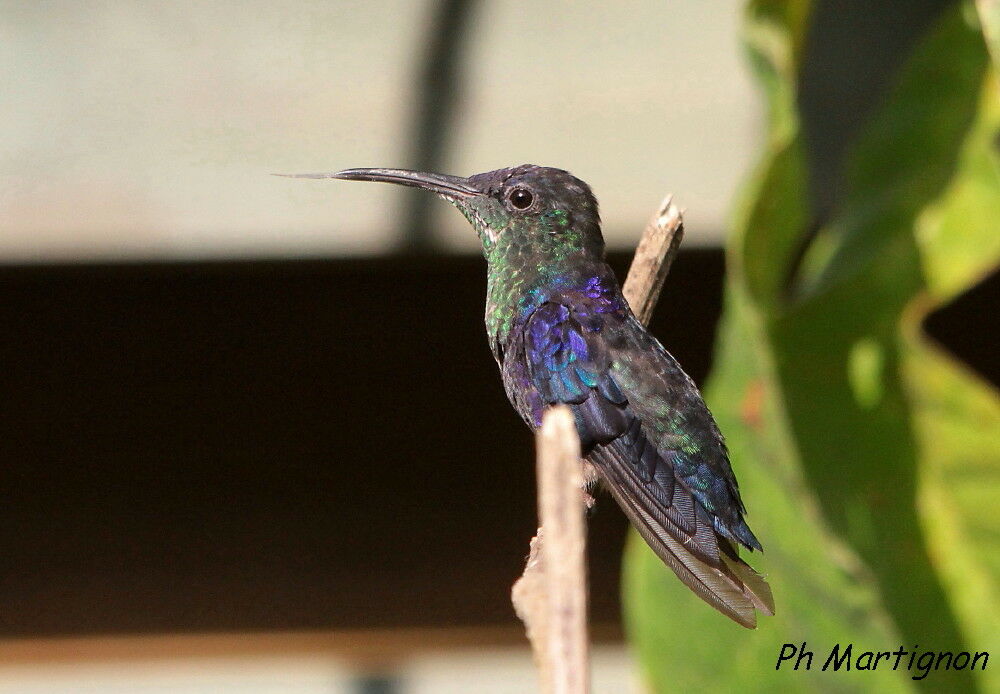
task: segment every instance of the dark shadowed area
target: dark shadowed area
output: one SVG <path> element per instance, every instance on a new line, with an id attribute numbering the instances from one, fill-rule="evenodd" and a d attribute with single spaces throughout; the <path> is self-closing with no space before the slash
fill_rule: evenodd
<path id="1" fill-rule="evenodd" d="M 506 402 L 481 324 L 484 270 L 479 257 L 438 257 L 355 261 L 28 267 L 0 269 L 0 363 L 0 484 L 5 500 L 0 552 L 7 568 L 0 576 L 0 633 L 5 635 L 439 625 L 511 624 L 514 618 L 506 596 L 519 572 L 536 522 L 532 438 Z M 699 382 L 708 372 L 714 328 L 720 309 L 723 261 L 720 251 L 682 251 L 668 279 L 652 329 Z M 1000 289 L 996 276 L 929 321 L 935 336 L 993 380 L 1000 378 L 981 330 Z M 626 523 L 612 501 L 605 496 L 590 520 L 593 620 L 617 625 L 619 556 Z M 629 256 L 616 253 L 612 263 L 623 274 Z"/>

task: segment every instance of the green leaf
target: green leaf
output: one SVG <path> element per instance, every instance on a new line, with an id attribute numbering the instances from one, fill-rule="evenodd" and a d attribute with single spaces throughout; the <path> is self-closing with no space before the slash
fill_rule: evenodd
<path id="1" fill-rule="evenodd" d="M 923 688 L 932 691 L 1000 690 L 997 670 L 933 672 L 916 682 L 907 671 L 838 672 L 774 670 L 782 644 L 806 642 L 819 661 L 838 643 L 863 650 L 984 651 L 998 643 L 1000 547 L 1000 404 L 997 394 L 928 342 L 919 325 L 926 314 L 964 291 L 1000 264 L 1000 170 L 996 145 L 1000 131 L 1000 99 L 979 24 L 970 4 L 949 10 L 917 46 L 889 98 L 853 151 L 845 201 L 796 266 L 796 249 L 805 241 L 810 214 L 805 187 L 806 156 L 798 128 L 794 89 L 807 18 L 801 3 L 753 2 L 748 13 L 747 37 L 753 63 L 768 96 L 770 133 L 764 157 L 747 188 L 729 240 L 726 311 L 720 328 L 715 368 L 706 395 L 725 435 L 749 510 L 749 521 L 766 548 L 765 556 L 748 558 L 771 582 L 778 612 L 750 633 L 730 624 L 691 596 L 636 537 L 630 542 L 625 564 L 624 596 L 627 627 L 654 690 L 699 689 L 858 691 Z"/>
<path id="2" fill-rule="evenodd" d="M 749 504 L 749 517 L 758 536 L 768 538 L 763 557 L 749 557 L 751 564 L 764 572 L 776 596 L 777 610 L 773 618 L 762 617 L 757 631 L 747 631 L 708 608 L 674 577 L 635 534 L 627 548 L 623 588 L 627 628 L 653 691 L 743 691 L 748 692 L 905 691 L 910 688 L 905 673 L 882 668 L 874 672 L 823 672 L 821 668 L 835 643 L 894 650 L 900 644 L 881 605 L 873 578 L 859 560 L 826 526 L 816 499 L 802 475 L 777 394 L 771 387 L 773 376 L 761 338 L 762 326 L 748 300 L 731 289 L 719 343 L 718 365 L 708 394 L 720 426 L 726 432 L 743 493 Z M 782 645 L 805 643 L 814 654 L 812 669 L 792 672 L 793 662 L 775 670 Z"/>

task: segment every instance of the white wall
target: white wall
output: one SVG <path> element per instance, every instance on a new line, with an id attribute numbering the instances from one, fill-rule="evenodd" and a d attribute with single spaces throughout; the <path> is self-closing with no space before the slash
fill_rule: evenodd
<path id="1" fill-rule="evenodd" d="M 403 166 L 413 77 L 432 3 L 397 0 L 89 1 L 0 0 L 0 262 L 62 258 L 132 258 L 373 253 L 393 246 L 398 192 L 387 186 L 275 179 L 268 172 L 330 170 L 351 166 Z M 477 16 L 469 84 L 449 173 L 466 174 L 522 162 L 561 166 L 591 182 L 600 200 L 610 242 L 631 245 L 652 208 L 667 190 L 686 208 L 690 243 L 717 242 L 735 188 L 751 163 L 761 120 L 737 39 L 740 1 L 575 3 L 568 0 L 534 3 L 487 0 Z M 457 214 L 441 204 L 436 228 L 452 249 L 474 249 L 474 237 Z"/>

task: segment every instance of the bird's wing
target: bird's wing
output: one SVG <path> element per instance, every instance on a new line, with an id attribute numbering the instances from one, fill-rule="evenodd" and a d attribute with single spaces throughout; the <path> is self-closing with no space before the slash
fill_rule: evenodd
<path id="1" fill-rule="evenodd" d="M 722 435 L 696 386 L 676 361 L 662 346 L 630 313 L 621 317 L 621 323 L 608 341 L 611 360 L 611 374 L 629 400 L 629 409 L 644 424 L 644 432 L 658 451 L 667 452 L 674 475 L 712 517 L 714 528 L 725 537 L 752 550 L 760 550 L 761 546 L 742 517 L 745 511 Z"/>
<path id="2" fill-rule="evenodd" d="M 718 522 L 677 475 L 675 467 L 684 451 L 657 445 L 630 399 L 633 371 L 616 367 L 629 341 L 620 333 L 631 326 L 627 312 L 603 312 L 578 301 L 570 305 L 549 301 L 535 310 L 522 332 L 526 376 L 544 404 L 565 403 L 573 411 L 584 452 L 597 469 L 615 499 L 657 555 L 701 598 L 740 624 L 752 628 L 757 624 L 754 608 L 773 615 L 773 601 L 767 583 L 739 558 L 734 542 L 717 530 Z"/>

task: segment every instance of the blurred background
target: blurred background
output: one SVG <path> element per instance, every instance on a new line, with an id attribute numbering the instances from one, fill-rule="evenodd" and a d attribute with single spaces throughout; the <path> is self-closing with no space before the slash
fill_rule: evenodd
<path id="1" fill-rule="evenodd" d="M 843 680 L 773 671 L 782 643 L 856 641 L 876 651 L 917 643 L 940 650 L 995 650 L 999 530 L 994 502 L 1000 485 L 997 331 L 1000 192 L 997 78 L 998 3 L 931 0 L 812 2 L 710 0 L 698 3 L 511 3 L 486 0 L 243 2 L 0 2 L 0 608 L 0 692 L 141 691 L 176 692 L 519 692 L 535 687 L 534 666 L 508 599 L 535 527 L 532 439 L 507 404 L 482 331 L 485 271 L 472 230 L 447 204 L 399 187 L 281 179 L 267 174 L 385 165 L 467 174 L 527 162 L 566 168 L 591 184 L 600 200 L 610 261 L 622 278 L 645 221 L 668 191 L 685 211 L 686 237 L 651 327 L 705 391 L 728 439 L 754 527 L 768 551 L 753 563 L 774 583 L 779 615 L 752 634 L 731 625 L 690 595 L 633 540 L 618 509 L 605 497 L 589 523 L 594 691 L 871 688 L 983 691 L 998 683 L 990 673 L 938 673 L 918 683 L 902 672 Z"/>
<path id="2" fill-rule="evenodd" d="M 719 244 L 728 205 L 760 135 L 761 115 L 736 39 L 741 3 L 717 0 L 685 7 L 643 2 L 625 17 L 614 7 L 490 2 L 362 2 L 309 0 L 295 3 L 235 2 L 3 2 L 4 188 L 0 253 L 10 260 L 129 260 L 384 254 L 414 243 L 396 205 L 400 191 L 378 186 L 339 186 L 272 180 L 267 172 L 320 171 L 365 165 L 404 166 L 424 157 L 462 175 L 528 162 L 556 165 L 578 172 L 599 191 L 610 240 L 623 249 L 632 245 L 653 204 L 668 190 L 684 191 L 692 244 Z M 441 251 L 474 252 L 478 242 L 461 217 L 433 204 L 420 242 Z M 661 133 L 643 143 L 632 132 Z"/>

